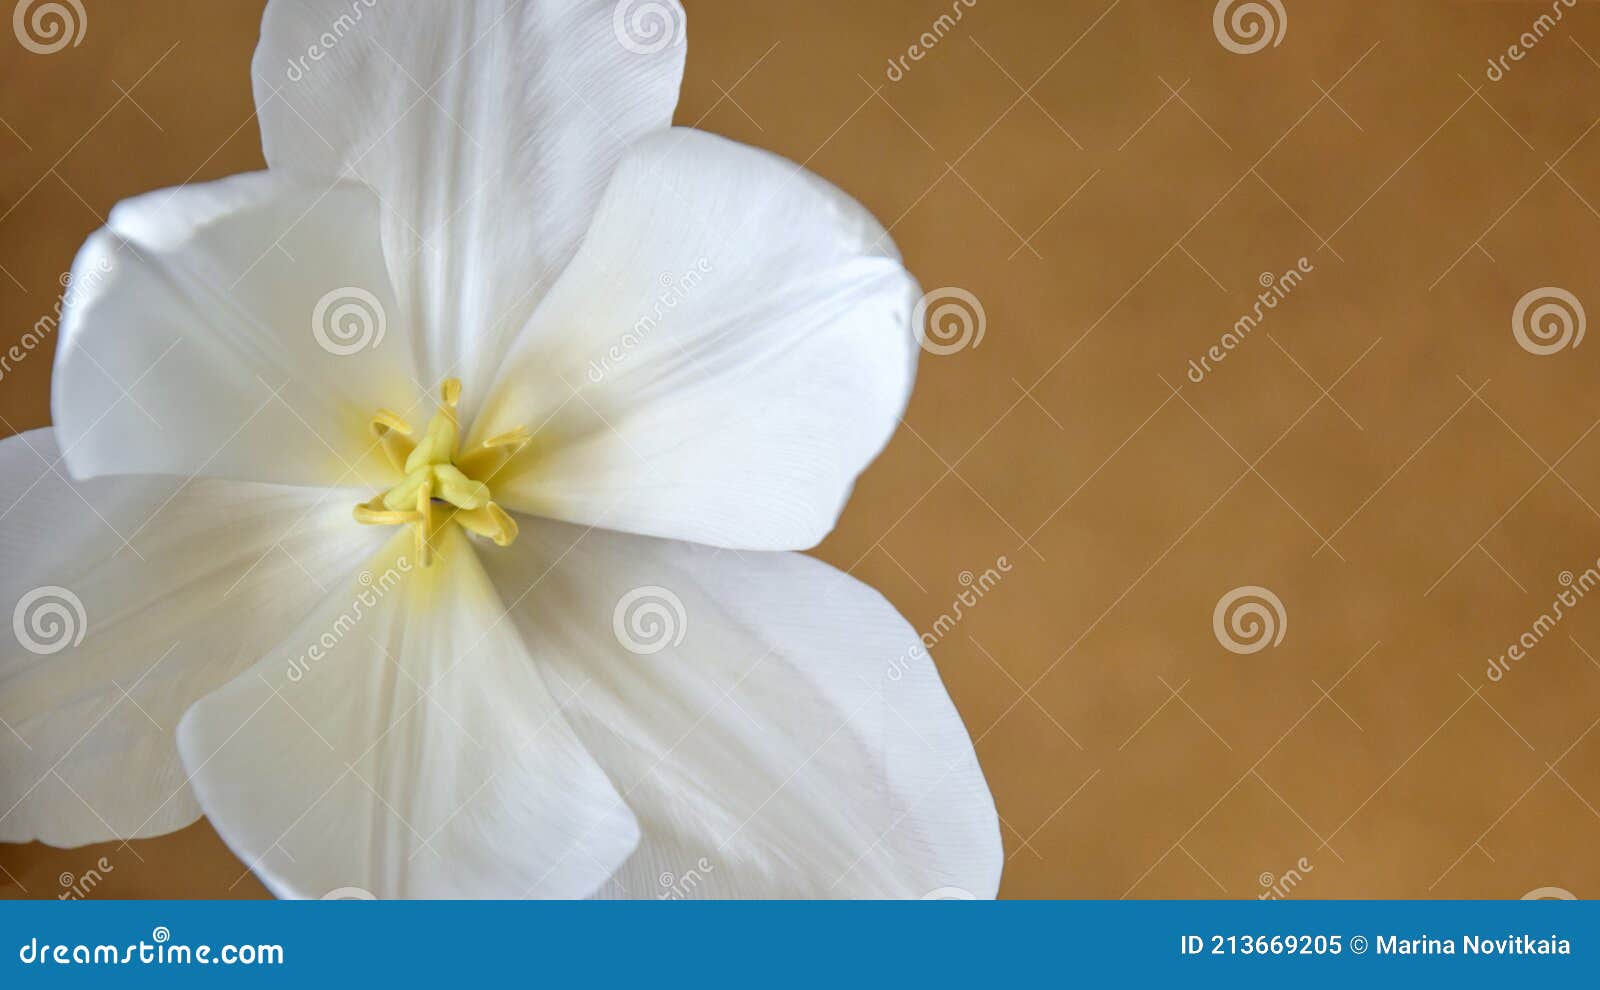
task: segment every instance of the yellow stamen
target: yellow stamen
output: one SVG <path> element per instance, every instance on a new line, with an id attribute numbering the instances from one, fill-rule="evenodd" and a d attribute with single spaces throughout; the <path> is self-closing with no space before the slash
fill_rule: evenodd
<path id="1" fill-rule="evenodd" d="M 432 481 L 438 488 L 440 498 L 462 509 L 478 509 L 490 501 L 490 490 L 486 484 L 473 480 L 452 464 L 441 464 L 431 467 Z"/>
<path id="2" fill-rule="evenodd" d="M 469 531 L 488 538 L 501 547 L 511 545 L 518 535 L 518 527 L 514 519 L 495 503 L 489 501 L 482 508 L 470 510 L 458 510 L 453 518 Z"/>
<path id="3" fill-rule="evenodd" d="M 515 520 L 492 500 L 488 482 L 507 461 L 531 441 L 531 435 L 520 427 L 489 439 L 458 456 L 460 426 L 456 411 L 462 385 L 453 377 L 442 382 L 437 410 L 418 438 L 408 423 L 389 410 L 379 410 L 372 418 L 372 428 L 392 465 L 404 474 L 401 480 L 387 491 L 355 506 L 353 516 L 362 525 L 412 525 L 416 558 L 423 567 L 432 561 L 434 538 L 451 520 L 503 547 L 513 542 L 519 533 Z"/>
<path id="4" fill-rule="evenodd" d="M 426 567 L 431 563 L 432 555 L 431 539 L 432 535 L 432 518 L 431 479 L 424 479 L 417 489 L 416 494 L 417 513 L 421 518 L 413 528 L 415 554 L 420 565 Z"/>
<path id="5" fill-rule="evenodd" d="M 531 441 L 531 434 L 522 426 L 489 438 L 472 449 L 465 452 L 457 459 L 458 466 L 472 477 L 491 478 L 513 457 Z"/>
<path id="6" fill-rule="evenodd" d="M 358 504 L 354 511 L 356 520 L 364 524 L 383 525 L 409 524 L 421 520 L 415 511 L 405 511 L 389 510 L 384 507 L 384 496 L 380 495 L 365 503 Z"/>
<path id="7" fill-rule="evenodd" d="M 403 469 L 406 461 L 413 449 L 412 428 L 400 417 L 386 409 L 380 409 L 373 417 L 371 424 L 374 433 L 378 438 L 388 460 L 397 469 Z"/>

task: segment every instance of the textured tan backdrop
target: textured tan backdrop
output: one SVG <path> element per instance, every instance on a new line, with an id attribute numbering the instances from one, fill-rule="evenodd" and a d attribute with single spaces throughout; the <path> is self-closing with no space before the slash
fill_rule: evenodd
<path id="1" fill-rule="evenodd" d="M 1519 299 L 1553 286 L 1600 313 L 1600 10 L 1587 3 L 1536 29 L 1549 3 L 1284 1 L 1279 42 L 1247 55 L 1228 50 L 1214 31 L 1212 0 L 823 0 L 801 3 L 690 0 L 689 65 L 678 119 L 790 156 L 860 197 L 888 224 L 923 286 L 970 291 L 984 310 L 982 342 L 924 359 L 907 420 L 818 554 L 881 588 L 918 627 L 940 637 L 934 655 L 973 734 L 1003 819 L 1008 860 L 1002 894 L 1017 897 L 1514 897 L 1550 885 L 1587 897 L 1600 886 L 1600 595 L 1579 604 L 1497 683 L 1486 670 L 1600 554 L 1600 342 L 1535 355 L 1512 332 Z M 75 249 L 121 197 L 262 166 L 247 74 L 262 4 L 248 0 L 91 0 L 83 44 L 43 57 L 0 39 L 0 343 L 9 346 L 51 309 Z M 264 896 L 204 822 L 164 839 L 69 850 L 0 845 L 0 895 L 53 897 L 104 858 L 112 868 L 92 896 Z M 1247 655 L 1226 650 L 1212 626 L 1218 600 L 1244 585 L 1266 587 L 1282 604 L 1282 641 Z M 37 351 L 0 380 L 3 433 L 48 425 L 48 354 Z M 1291 290 L 1198 384 L 1188 370 L 1255 302 L 1265 273 Z M 1544 34 L 1494 80 L 1487 62 L 1532 29 Z M 980 599 L 962 582 L 1004 559 L 1011 569 Z M 929 30 L 937 43 L 891 68 Z"/>

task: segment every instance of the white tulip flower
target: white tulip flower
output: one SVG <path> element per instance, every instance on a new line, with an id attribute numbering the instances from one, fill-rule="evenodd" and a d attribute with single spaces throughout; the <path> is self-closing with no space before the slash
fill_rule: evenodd
<path id="1" fill-rule="evenodd" d="M 1003 862 L 995 809 L 968 735 L 916 633 L 877 592 L 800 551 L 830 532 L 858 475 L 888 442 L 909 397 L 918 349 L 909 319 L 920 293 L 881 224 L 842 192 L 783 158 L 670 123 L 684 67 L 685 14 L 674 0 L 270 0 L 252 70 L 267 171 L 142 195 L 119 204 L 78 254 L 57 343 L 51 427 L 0 442 L 0 588 L 18 634 L 0 645 L 0 840 L 70 845 L 161 835 L 205 817 L 275 895 L 310 898 L 353 887 L 383 897 L 917 897 L 942 889 L 993 897 Z M 42 589 L 67 597 L 70 607 L 37 615 Z"/>

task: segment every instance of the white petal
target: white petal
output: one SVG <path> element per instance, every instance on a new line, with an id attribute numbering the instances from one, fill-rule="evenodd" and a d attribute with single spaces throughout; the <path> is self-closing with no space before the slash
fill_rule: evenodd
<path id="1" fill-rule="evenodd" d="M 917 897 L 951 886 L 988 898 L 997 891 L 1002 855 L 996 813 L 970 740 L 916 634 L 879 594 L 828 566 L 798 553 L 748 555 L 527 519 L 517 545 L 482 556 L 531 652 L 568 687 L 567 720 L 622 793 L 641 825 L 642 842 L 606 893 L 638 897 Z"/>
<path id="2" fill-rule="evenodd" d="M 303 488 L 202 480 L 185 485 L 171 477 L 121 477 L 69 483 L 49 429 L 0 441 L 0 615 L 0 706 L 0 841 L 41 840 L 59 846 L 160 834 L 185 826 L 201 814 L 186 783 L 174 736 L 179 719 L 188 705 L 236 675 L 263 654 L 319 597 L 317 585 L 337 582 L 371 552 L 375 533 L 352 522 L 349 508 L 359 493 L 319 492 Z"/>
<path id="3" fill-rule="evenodd" d="M 480 401 L 504 348 L 489 345 L 515 332 L 571 257 L 622 149 L 640 135 L 669 125 L 683 71 L 685 15 L 676 0 L 544 0 L 532 3 L 479 0 L 271 0 L 252 70 L 267 162 L 335 177 L 354 174 L 374 185 L 389 208 L 383 238 L 407 315 L 427 334 L 426 376 L 458 375 L 464 381 L 464 412 Z M 624 13 L 636 6 L 658 15 L 638 25 Z"/>
<path id="4" fill-rule="evenodd" d="M 918 289 L 898 261 L 893 244 L 869 213 L 834 187 L 780 158 L 700 132 L 679 130 L 641 140 L 620 166 L 579 254 L 525 330 L 474 433 L 481 438 L 519 424 L 540 428 L 538 446 L 496 484 L 497 499 L 536 515 L 721 546 L 795 550 L 813 545 L 830 531 L 857 476 L 886 443 L 908 398 L 917 350 L 909 324 Z"/>
<path id="5" fill-rule="evenodd" d="M 145 195 L 118 204 L 105 227 L 90 238 L 75 261 L 58 343 L 53 392 L 53 423 L 74 477 L 124 473 L 202 474 L 243 480 L 370 487 L 386 475 L 366 427 L 374 410 L 386 405 L 402 410 L 433 386 L 415 384 L 405 328 L 395 322 L 396 308 L 378 241 L 377 203 L 369 191 L 354 184 L 309 184 L 264 171 Z"/>
<path id="6" fill-rule="evenodd" d="M 201 805 L 225 841 L 280 896 L 317 897 L 350 885 L 383 897 L 582 897 L 596 890 L 637 845 L 637 824 L 604 775 L 576 741 L 500 604 L 465 537 L 451 526 L 428 569 L 409 564 L 410 534 L 403 533 L 369 566 L 374 580 L 330 589 L 325 604 L 253 669 L 191 708 L 179 728 L 179 745 Z"/>

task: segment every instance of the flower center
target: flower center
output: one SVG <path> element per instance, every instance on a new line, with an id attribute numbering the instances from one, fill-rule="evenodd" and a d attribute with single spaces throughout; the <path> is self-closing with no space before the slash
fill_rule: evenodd
<path id="1" fill-rule="evenodd" d="M 456 412 L 461 386 L 459 379 L 449 378 L 440 387 L 440 404 L 419 437 L 407 422 L 387 409 L 379 409 L 372 419 L 372 429 L 391 464 L 404 475 L 402 480 L 385 492 L 353 508 L 355 520 L 366 525 L 412 525 L 417 559 L 423 567 L 431 563 L 433 542 L 442 528 L 453 522 L 504 547 L 514 542 L 519 531 L 515 520 L 492 500 L 488 481 L 531 439 L 527 431 L 520 427 L 488 439 L 464 452 L 459 450 L 460 427 Z"/>

